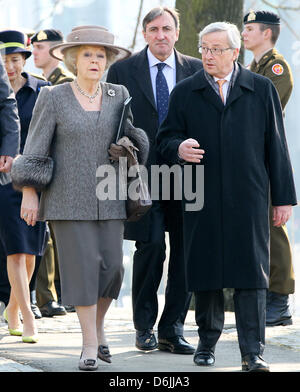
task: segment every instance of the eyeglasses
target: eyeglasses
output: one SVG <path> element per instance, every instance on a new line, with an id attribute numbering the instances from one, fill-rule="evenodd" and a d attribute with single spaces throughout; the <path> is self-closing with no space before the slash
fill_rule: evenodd
<path id="1" fill-rule="evenodd" d="M 225 51 L 230 50 L 232 50 L 232 48 L 222 48 L 224 49 L 218 48 L 211 48 L 213 49 L 206 47 L 201 46 L 199 47 L 199 51 L 202 55 L 203 54 L 207 55 L 210 50 L 211 55 L 214 56 L 218 56 L 222 55 Z"/>

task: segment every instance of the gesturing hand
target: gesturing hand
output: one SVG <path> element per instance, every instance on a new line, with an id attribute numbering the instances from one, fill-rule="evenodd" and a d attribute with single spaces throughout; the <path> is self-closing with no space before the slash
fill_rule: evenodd
<path id="1" fill-rule="evenodd" d="M 198 142 L 194 139 L 190 138 L 183 141 L 179 146 L 178 151 L 179 157 L 188 162 L 200 163 L 201 160 L 205 151 L 199 148 L 200 146 Z"/>

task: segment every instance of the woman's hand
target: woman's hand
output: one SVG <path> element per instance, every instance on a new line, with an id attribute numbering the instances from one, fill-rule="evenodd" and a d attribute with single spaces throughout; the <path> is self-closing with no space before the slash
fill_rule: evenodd
<path id="1" fill-rule="evenodd" d="M 36 224 L 38 212 L 39 204 L 39 199 L 37 193 L 35 189 L 30 187 L 24 187 L 23 190 L 23 195 L 20 214 L 21 218 L 25 220 L 27 224 L 33 226 Z"/>
<path id="2" fill-rule="evenodd" d="M 13 158 L 10 156 L 0 156 L 0 172 L 2 172 L 6 173 L 10 172 L 13 161 Z"/>
<path id="3" fill-rule="evenodd" d="M 118 161 L 120 157 L 125 157 L 127 156 L 127 152 L 125 148 L 116 144 L 112 143 L 108 151 L 110 155 L 110 157 L 109 159 L 113 161 Z"/>

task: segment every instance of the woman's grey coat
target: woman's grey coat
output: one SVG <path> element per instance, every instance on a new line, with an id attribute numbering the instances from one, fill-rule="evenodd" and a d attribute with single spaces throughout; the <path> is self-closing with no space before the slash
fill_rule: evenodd
<path id="1" fill-rule="evenodd" d="M 115 166 L 118 180 L 118 163 L 110 164 L 108 151 L 110 144 L 114 141 L 121 115 L 123 103 L 129 94 L 125 87 L 101 82 L 102 92 L 102 107 L 98 118 L 97 113 L 85 111 L 77 100 L 69 83 L 51 87 L 44 87 L 40 94 L 35 107 L 23 155 L 18 157 L 14 162 L 12 170 L 12 177 L 14 185 L 20 188 L 24 186 L 34 186 L 38 189 L 42 187 L 42 183 L 51 169 L 48 157 L 53 158 L 54 168 L 51 183 L 42 190 L 39 213 L 39 220 L 91 220 L 126 219 L 125 202 L 121 200 L 99 200 L 96 195 L 96 189 L 101 178 L 96 177 L 97 168 L 101 165 Z M 148 138 L 143 130 L 133 127 L 131 113 L 126 124 L 125 133 L 134 143 L 139 150 L 138 155 L 139 163 L 145 163 L 149 148 Z M 44 165 L 50 166 L 46 170 Z"/>

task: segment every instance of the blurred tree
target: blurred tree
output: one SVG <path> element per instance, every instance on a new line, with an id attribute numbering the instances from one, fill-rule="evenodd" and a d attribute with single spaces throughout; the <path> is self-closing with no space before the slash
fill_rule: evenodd
<path id="1" fill-rule="evenodd" d="M 176 0 L 176 4 L 175 7 L 180 11 L 180 22 L 181 26 L 179 39 L 176 45 L 176 48 L 183 53 L 196 57 L 200 57 L 198 50 L 198 34 L 205 26 L 213 22 L 220 21 L 226 21 L 236 24 L 240 30 L 242 30 L 243 24 L 243 10 L 244 0 L 188 0 Z M 241 51 L 240 59 L 241 63 L 243 60 L 243 54 Z"/>

